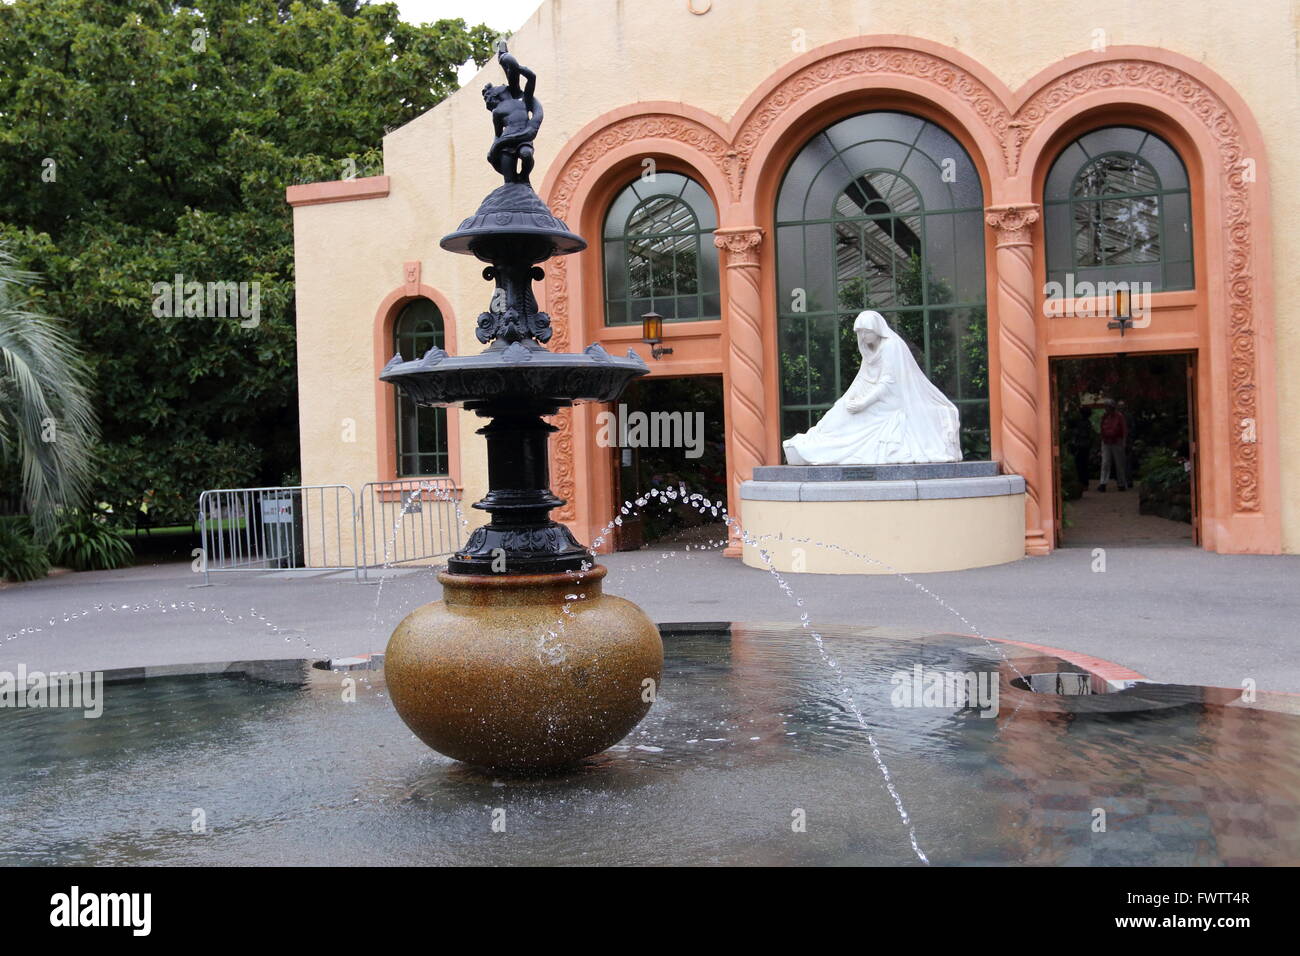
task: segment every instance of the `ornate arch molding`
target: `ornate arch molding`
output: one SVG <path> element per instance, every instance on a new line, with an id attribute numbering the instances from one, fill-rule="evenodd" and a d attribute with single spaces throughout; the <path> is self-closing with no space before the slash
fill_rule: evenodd
<path id="1" fill-rule="evenodd" d="M 583 215 L 588 200 L 602 185 L 627 173 L 628 163 L 639 169 L 638 159 L 653 155 L 671 157 L 700 179 L 716 201 L 720 220 L 739 192 L 739 174 L 724 123 L 703 111 L 675 103 L 647 103 L 618 109 L 595 120 L 578 133 L 552 164 L 541 190 L 555 215 L 562 220 Z M 581 285 L 570 288 L 570 268 L 584 268 L 571 262 L 571 257 L 559 257 L 546 264 L 545 303 L 553 323 L 552 348 L 563 351 L 573 349 L 582 330 L 581 313 L 573 308 L 574 296 L 581 297 Z M 553 437 L 553 485 L 565 504 L 553 512 L 557 520 L 572 521 L 577 518 L 575 431 L 574 411 L 566 408 L 556 419 L 557 432 Z M 598 268 L 599 247 L 582 255 L 586 268 Z"/>
<path id="2" fill-rule="evenodd" d="M 973 159 L 991 175 L 989 202 L 998 200 L 1000 156 L 1016 138 L 1009 88 L 980 65 L 954 49 L 919 38 L 890 35 L 852 38 L 826 45 L 793 60 L 762 84 L 742 105 L 733 121 L 735 158 L 741 170 L 743 202 L 752 218 L 760 218 L 764 181 L 785 171 L 766 168 L 768 159 L 797 120 L 820 112 L 821 106 L 844 92 L 858 97 L 867 92 L 894 91 L 937 106 L 958 122 L 958 128 L 948 131 L 974 145 Z"/>
<path id="3" fill-rule="evenodd" d="M 1178 127 L 1195 146 L 1203 171 L 1201 190 L 1204 202 L 1206 262 L 1224 272 L 1208 279 L 1205 287 L 1214 393 L 1222 390 L 1228 400 L 1216 403 L 1210 429 L 1220 428 L 1231 473 L 1229 510 L 1236 515 L 1265 515 L 1269 528 L 1253 540 L 1251 550 L 1279 550 L 1281 541 L 1277 501 L 1276 418 L 1271 355 L 1260 353 L 1273 339 L 1271 260 L 1267 231 L 1269 213 L 1267 163 L 1263 139 L 1247 106 L 1223 79 L 1198 63 L 1167 51 L 1142 47 L 1114 47 L 1105 60 L 1090 54 L 1076 55 L 1037 75 L 1018 94 L 1013 123 L 1014 139 L 1008 143 L 1008 174 L 1032 183 L 1032 173 L 1053 159 L 1047 153 L 1057 132 L 1081 114 L 1103 105 L 1131 105 L 1154 109 Z"/>

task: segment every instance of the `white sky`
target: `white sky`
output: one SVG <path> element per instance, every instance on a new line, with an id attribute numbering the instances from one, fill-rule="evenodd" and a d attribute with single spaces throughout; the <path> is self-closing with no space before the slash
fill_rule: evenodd
<path id="1" fill-rule="evenodd" d="M 503 32 L 513 32 L 525 23 L 544 0 L 396 0 L 402 19 L 408 22 L 418 24 L 445 19 L 461 18 L 470 26 L 484 23 L 495 30 Z M 458 70 L 458 79 L 461 85 L 467 83 L 478 71 L 470 60 Z"/>
<path id="2" fill-rule="evenodd" d="M 462 18 L 471 26 L 482 22 L 499 31 L 514 31 L 524 24 L 541 4 L 543 0 L 396 0 L 403 20 L 416 24 L 435 21 L 441 19 Z"/>

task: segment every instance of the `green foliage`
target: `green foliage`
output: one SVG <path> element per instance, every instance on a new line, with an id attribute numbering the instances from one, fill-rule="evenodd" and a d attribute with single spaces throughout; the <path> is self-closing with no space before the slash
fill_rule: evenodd
<path id="1" fill-rule="evenodd" d="M 39 544 L 14 521 L 0 521 L 0 579 L 15 582 L 34 580 L 45 576 L 49 570 L 49 562 L 44 548 Z"/>
<path id="2" fill-rule="evenodd" d="M 4 243 L 0 240 L 0 473 L 16 488 L 40 538 L 49 536 L 57 509 L 81 504 L 90 480 L 97 427 L 87 386 L 88 372 L 82 356 L 64 324 L 30 309 L 35 275 L 17 268 Z"/>
<path id="3" fill-rule="evenodd" d="M 168 510 L 189 512 L 204 487 L 274 483 L 298 466 L 292 219 L 283 192 L 291 184 L 379 173 L 382 134 L 424 113 L 456 88 L 456 66 L 470 58 L 482 64 L 491 55 L 492 31 L 453 20 L 418 27 L 400 22 L 396 6 L 302 0 L 207 0 L 200 8 L 135 0 L 20 0 L 0 5 L 0 230 L 22 264 L 47 275 L 32 308 L 69 319 L 89 359 L 106 446 L 93 495 L 120 515 L 133 511 L 150 489 Z M 153 284 L 169 282 L 179 273 L 186 281 L 260 283 L 260 320 L 155 315 Z"/>
<path id="4" fill-rule="evenodd" d="M 1137 478 L 1144 490 L 1153 492 L 1162 491 L 1177 493 L 1190 492 L 1190 476 L 1183 462 L 1171 448 L 1152 448 L 1146 454 Z"/>
<path id="5" fill-rule="evenodd" d="M 129 565 L 133 557 L 131 546 L 118 530 L 109 525 L 103 517 L 84 511 L 76 511 L 65 514 L 48 545 L 49 558 L 56 564 L 79 571 L 94 570 L 109 570 Z"/>

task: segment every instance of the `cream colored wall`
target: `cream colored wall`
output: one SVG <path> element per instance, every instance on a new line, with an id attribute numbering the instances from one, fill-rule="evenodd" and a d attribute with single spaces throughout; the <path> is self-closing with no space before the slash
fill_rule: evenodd
<path id="1" fill-rule="evenodd" d="M 692 15 L 687 0 L 548 0 L 511 39 L 511 51 L 539 74 L 538 94 L 546 110 L 532 182 L 541 184 L 549 162 L 581 127 L 611 109 L 647 100 L 681 101 L 729 120 L 754 88 L 792 57 L 834 40 L 861 34 L 902 34 L 953 46 L 1016 88 L 1053 62 L 1091 48 L 1101 30 L 1107 43 L 1154 45 L 1190 56 L 1225 78 L 1247 102 L 1264 131 L 1271 174 L 1273 256 L 1277 289 L 1287 287 L 1300 254 L 1300 145 L 1300 62 L 1297 58 L 1297 6 L 1284 0 L 1251 3 L 1248 15 L 1209 0 L 1025 0 L 1019 3 L 978 0 L 713 0 L 708 14 Z M 492 131 L 479 91 L 484 83 L 502 81 L 494 62 L 440 106 L 384 138 L 385 171 L 393 181 L 389 198 L 296 209 L 304 482 L 359 481 L 375 477 L 372 323 L 380 299 L 398 285 L 405 260 L 423 261 L 423 281 L 440 289 L 455 306 L 460 352 L 474 351 L 473 324 L 490 291 L 474 259 L 441 252 L 436 241 L 474 211 L 480 198 L 501 181 L 484 162 Z M 1276 355 L 1281 419 L 1284 548 L 1300 552 L 1300 414 L 1286 411 L 1300 406 L 1300 318 L 1278 294 Z M 485 463 L 476 420 L 461 415 L 462 458 L 467 501 L 484 493 Z M 359 423 L 354 446 L 338 441 L 338 422 L 347 416 Z"/>
<path id="2" fill-rule="evenodd" d="M 746 500 L 744 507 L 746 528 L 755 543 L 744 545 L 743 561 L 752 568 L 774 568 L 781 572 L 843 574 L 917 573 L 962 570 L 1005 563 L 1024 558 L 1025 498 L 1024 493 L 982 497 L 908 500 L 838 501 L 786 501 Z M 767 552 L 767 562 L 759 549 Z"/>

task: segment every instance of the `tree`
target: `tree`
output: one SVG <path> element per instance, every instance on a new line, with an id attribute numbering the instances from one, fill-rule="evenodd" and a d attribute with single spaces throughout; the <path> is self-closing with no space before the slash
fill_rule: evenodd
<path id="1" fill-rule="evenodd" d="M 0 6 L 0 236 L 9 238 L 21 264 L 48 276 L 34 303 L 68 319 L 87 354 L 105 441 L 93 494 L 126 514 L 148 493 L 163 516 L 188 520 L 203 488 L 277 483 L 296 473 L 298 457 L 291 212 L 283 198 L 288 184 L 377 174 L 381 136 L 433 107 L 456 87 L 456 66 L 470 58 L 483 64 L 492 53 L 493 31 L 454 20 L 416 27 L 399 21 L 396 6 L 302 0 L 205 0 L 189 7 L 144 0 L 22 0 Z M 156 286 L 177 282 L 232 283 L 247 293 L 239 313 L 168 309 Z"/>
<path id="2" fill-rule="evenodd" d="M 13 257 L 0 243 L 0 469 L 15 476 L 37 537 L 45 538 L 54 530 L 58 510 L 82 505 L 93 464 L 92 449 L 98 432 L 87 386 L 87 367 L 66 329 L 59 321 L 28 309 L 29 289 L 37 277 L 15 267 Z"/>

